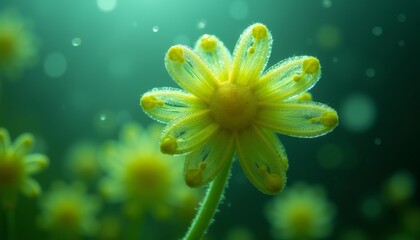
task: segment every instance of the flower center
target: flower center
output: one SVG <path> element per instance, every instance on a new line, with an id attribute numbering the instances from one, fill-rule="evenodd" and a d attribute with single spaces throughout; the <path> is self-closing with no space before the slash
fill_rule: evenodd
<path id="1" fill-rule="evenodd" d="M 0 60 L 8 60 L 13 55 L 14 45 L 11 38 L 7 36 L 0 36 Z"/>
<path id="2" fill-rule="evenodd" d="M 209 106 L 210 108 L 211 114 L 216 122 L 221 126 L 232 131 L 243 129 L 251 125 L 256 115 L 257 109 L 257 100 L 249 87 L 235 84 L 229 82 L 225 82 L 218 88 L 211 98 Z"/>

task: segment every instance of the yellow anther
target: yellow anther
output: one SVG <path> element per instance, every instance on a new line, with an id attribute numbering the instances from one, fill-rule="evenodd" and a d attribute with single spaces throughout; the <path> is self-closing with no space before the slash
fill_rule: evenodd
<path id="1" fill-rule="evenodd" d="M 308 74 L 313 74 L 318 72 L 320 67 L 320 64 L 318 59 L 313 57 L 312 57 L 305 59 L 303 62 L 302 69 L 303 73 Z"/>
<path id="2" fill-rule="evenodd" d="M 296 100 L 299 101 L 312 101 L 312 94 L 308 92 L 305 92 L 301 94 L 296 97 Z"/>
<path id="3" fill-rule="evenodd" d="M 177 145 L 176 138 L 175 138 L 171 136 L 167 136 L 163 138 L 161 142 L 160 147 L 162 153 L 167 154 L 173 155 L 176 151 L 177 149 Z"/>
<path id="4" fill-rule="evenodd" d="M 203 35 L 200 42 L 201 46 L 205 51 L 210 52 L 214 50 L 217 44 L 217 41 L 215 37 L 210 35 L 204 34 L 206 35 Z"/>
<path id="5" fill-rule="evenodd" d="M 325 126 L 326 127 L 330 128 L 335 127 L 338 123 L 338 116 L 336 112 L 334 111 L 327 111 L 329 112 L 325 112 L 321 115 L 320 120 L 321 124 Z"/>
<path id="6" fill-rule="evenodd" d="M 318 118 L 313 117 L 315 118 L 311 118 L 308 120 L 312 123 L 319 123 L 320 121 L 320 119 Z"/>
<path id="7" fill-rule="evenodd" d="M 158 100 L 155 96 L 151 95 L 145 95 L 141 98 L 140 102 L 141 106 L 146 110 L 149 110 L 159 106 L 163 106 L 164 104 L 164 102 L 160 100 Z"/>
<path id="8" fill-rule="evenodd" d="M 267 37 L 268 31 L 265 25 L 259 24 L 257 24 L 252 30 L 252 34 L 255 40 L 263 39 L 263 38 Z"/>
<path id="9" fill-rule="evenodd" d="M 185 62 L 185 59 L 183 51 L 181 47 L 179 46 L 174 46 L 170 48 L 167 54 L 170 60 L 175 62 L 179 62 L 181 63 Z"/>
<path id="10" fill-rule="evenodd" d="M 294 81 L 297 82 L 301 81 L 302 80 L 302 76 L 300 75 L 294 75 L 293 78 Z"/>
<path id="11" fill-rule="evenodd" d="M 185 172 L 185 176 L 184 176 L 186 184 L 190 187 L 197 187 L 201 186 L 203 181 L 202 176 L 202 171 L 203 169 L 201 167 L 197 169 L 189 169 Z"/>
<path id="12" fill-rule="evenodd" d="M 275 194 L 282 191 L 285 184 L 281 177 L 277 174 L 273 174 L 275 173 L 271 174 L 266 174 L 265 181 L 266 188 L 271 194 Z"/>
<path id="13" fill-rule="evenodd" d="M 255 50 L 254 46 L 253 46 L 249 48 L 248 51 L 249 54 L 253 54 L 255 51 Z"/>

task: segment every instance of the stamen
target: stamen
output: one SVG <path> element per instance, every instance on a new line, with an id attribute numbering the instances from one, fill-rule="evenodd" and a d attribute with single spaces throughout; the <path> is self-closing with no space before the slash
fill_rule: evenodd
<path id="1" fill-rule="evenodd" d="M 174 46 L 170 48 L 167 54 L 170 60 L 175 62 L 184 63 L 185 61 L 185 59 L 183 51 L 181 47 L 179 46 Z"/>
<path id="2" fill-rule="evenodd" d="M 164 102 L 160 100 L 158 100 L 155 96 L 151 95 L 145 95 L 141 98 L 140 102 L 141 106 L 146 110 L 150 110 L 154 108 L 159 106 L 163 106 L 164 104 Z"/>
<path id="3" fill-rule="evenodd" d="M 255 40 L 259 40 L 264 38 L 267 37 L 268 30 L 267 30 L 266 26 L 261 24 L 257 24 L 252 30 L 252 34 Z"/>
<path id="4" fill-rule="evenodd" d="M 190 187 L 197 187 L 201 186 L 203 181 L 202 176 L 202 172 L 206 167 L 206 163 L 201 163 L 198 169 L 188 169 L 185 174 L 185 180 L 186 184 Z"/>
<path id="5" fill-rule="evenodd" d="M 162 153 L 167 154 L 173 155 L 176 151 L 177 149 L 177 145 L 176 138 L 175 138 L 171 136 L 167 136 L 162 139 L 160 147 Z"/>
<path id="6" fill-rule="evenodd" d="M 338 116 L 336 112 L 334 111 L 327 111 L 329 112 L 325 112 L 321 115 L 320 120 L 321 124 L 328 128 L 335 127 L 338 123 Z"/>
<path id="7" fill-rule="evenodd" d="M 201 46 L 205 51 L 210 52 L 214 50 L 217 44 L 217 42 L 216 38 L 210 35 L 205 34 L 201 39 L 200 44 L 201 42 Z"/>

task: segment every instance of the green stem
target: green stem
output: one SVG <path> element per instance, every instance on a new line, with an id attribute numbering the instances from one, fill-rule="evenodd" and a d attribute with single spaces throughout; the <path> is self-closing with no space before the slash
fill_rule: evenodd
<path id="1" fill-rule="evenodd" d="M 198 212 L 193 221 L 188 231 L 183 239 L 186 240 L 194 240 L 201 239 L 204 235 L 213 218 L 213 217 L 223 195 L 224 190 L 228 179 L 231 167 L 233 160 L 232 156 L 230 162 L 222 171 L 213 181 L 210 185 L 207 192 Z"/>
<path id="2" fill-rule="evenodd" d="M 6 217 L 8 237 L 7 239 L 10 240 L 14 240 L 15 238 L 15 208 L 13 207 L 11 207 L 6 209 Z"/>

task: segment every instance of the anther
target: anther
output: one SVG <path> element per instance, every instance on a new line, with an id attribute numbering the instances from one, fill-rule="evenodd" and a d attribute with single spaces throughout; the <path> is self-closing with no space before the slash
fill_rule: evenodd
<path id="1" fill-rule="evenodd" d="M 192 169 L 188 169 L 185 173 L 185 176 L 184 176 L 186 184 L 190 187 L 198 187 L 202 185 L 203 181 L 202 176 L 202 172 L 206 167 L 206 163 L 201 163 L 199 167 L 199 168 Z"/>
<path id="2" fill-rule="evenodd" d="M 163 106 L 164 104 L 164 102 L 160 100 L 158 100 L 155 96 L 151 95 L 145 95 L 141 98 L 140 102 L 141 106 L 146 110 L 149 110 L 159 106 Z"/>
<path id="3" fill-rule="evenodd" d="M 163 138 L 160 145 L 160 149 L 162 153 L 167 154 L 173 155 L 176 151 L 177 149 L 177 145 L 176 138 L 175 138 L 171 136 L 167 136 Z"/>
<path id="4" fill-rule="evenodd" d="M 257 24 L 252 30 L 252 34 L 255 40 L 259 40 L 265 38 L 267 35 L 268 31 L 266 27 L 267 26 L 265 26 L 261 24 Z"/>
<path id="5" fill-rule="evenodd" d="M 302 68 L 303 73 L 308 74 L 313 74 L 318 72 L 320 67 L 320 64 L 318 59 L 313 57 L 309 57 L 311 58 L 308 58 L 303 61 Z"/>
<path id="6" fill-rule="evenodd" d="M 328 111 L 326 112 L 325 112 L 321 115 L 320 120 L 321 124 L 325 126 L 326 127 L 330 128 L 335 127 L 338 123 L 338 116 L 336 112 L 334 111 Z"/>
<path id="7" fill-rule="evenodd" d="M 217 41 L 215 37 L 210 35 L 204 34 L 200 41 L 201 46 L 205 51 L 210 52 L 214 50 L 217 44 Z"/>
<path id="8" fill-rule="evenodd" d="M 181 63 L 185 62 L 185 59 L 183 51 L 181 47 L 179 46 L 174 46 L 170 48 L 167 54 L 170 60 L 175 62 L 179 62 Z"/>

